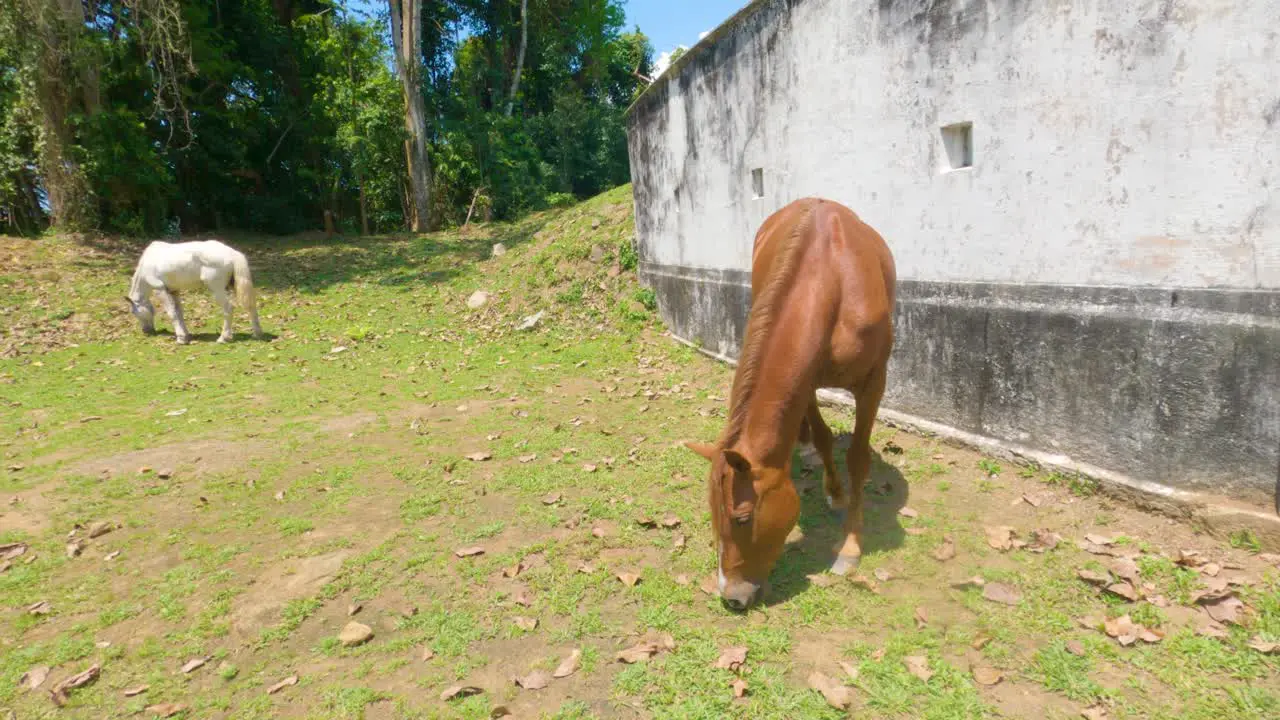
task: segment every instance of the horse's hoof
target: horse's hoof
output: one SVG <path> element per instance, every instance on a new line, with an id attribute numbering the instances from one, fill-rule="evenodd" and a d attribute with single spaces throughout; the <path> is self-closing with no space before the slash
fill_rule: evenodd
<path id="1" fill-rule="evenodd" d="M 187 345 L 191 343 L 191 338 L 188 336 L 178 336 L 176 339 L 177 344 L 183 345 Z"/>
<path id="2" fill-rule="evenodd" d="M 846 576 L 857 569 L 860 563 L 860 556 L 854 556 L 838 555 L 831 568 L 832 573 L 839 576 Z"/>
<path id="3" fill-rule="evenodd" d="M 232 341 L 232 336 L 220 336 L 217 340 L 218 343 L 228 343 Z"/>

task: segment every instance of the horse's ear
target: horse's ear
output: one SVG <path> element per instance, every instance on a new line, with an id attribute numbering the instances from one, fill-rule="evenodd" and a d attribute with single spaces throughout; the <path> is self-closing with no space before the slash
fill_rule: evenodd
<path id="1" fill-rule="evenodd" d="M 716 447 L 712 444 L 692 441 L 687 441 L 683 444 L 688 448 L 704 458 L 708 460 L 712 460 L 716 451 Z"/>
<path id="2" fill-rule="evenodd" d="M 751 468 L 751 463 L 746 457 L 737 451 L 732 449 L 725 449 L 724 454 L 726 462 L 737 471 L 743 473 L 749 472 Z"/>

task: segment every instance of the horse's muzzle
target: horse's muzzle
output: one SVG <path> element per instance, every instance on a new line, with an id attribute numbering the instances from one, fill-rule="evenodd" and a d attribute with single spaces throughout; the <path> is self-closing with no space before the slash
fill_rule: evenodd
<path id="1" fill-rule="evenodd" d="M 761 586 L 744 580 L 727 582 L 721 594 L 722 602 L 730 609 L 737 612 L 745 611 L 754 603 L 760 594 Z"/>

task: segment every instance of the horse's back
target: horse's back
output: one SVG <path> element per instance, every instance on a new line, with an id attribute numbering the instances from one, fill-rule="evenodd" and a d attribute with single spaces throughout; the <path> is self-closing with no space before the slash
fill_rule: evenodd
<path id="1" fill-rule="evenodd" d="M 805 261 L 796 271 L 797 276 L 812 276 L 833 269 L 843 269 L 848 280 L 861 288 L 858 292 L 876 292 L 876 288 L 865 285 L 880 286 L 879 294 L 887 295 L 888 306 L 892 307 L 896 283 L 896 270 L 891 251 L 882 236 L 845 205 L 824 198 L 806 197 L 789 203 L 772 214 L 763 222 L 756 235 L 753 248 L 753 286 L 764 282 L 778 252 L 785 249 L 789 238 L 802 245 L 798 250 L 805 255 Z"/>

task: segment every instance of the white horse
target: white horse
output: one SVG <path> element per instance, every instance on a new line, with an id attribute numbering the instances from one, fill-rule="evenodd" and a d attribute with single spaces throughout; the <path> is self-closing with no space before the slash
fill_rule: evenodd
<path id="1" fill-rule="evenodd" d="M 254 337 L 261 339 L 263 335 L 259 322 L 249 264 L 244 254 L 216 240 L 175 243 L 157 241 L 150 243 L 143 253 L 133 276 L 130 290 L 127 296 L 132 314 L 137 317 L 144 332 L 149 334 L 155 331 L 154 310 L 149 297 L 152 291 L 160 295 L 163 304 L 172 319 L 177 343 L 184 344 L 190 343 L 190 336 L 183 321 L 179 293 L 196 290 L 204 284 L 222 307 L 224 316 L 219 343 L 232 340 L 231 320 L 233 308 L 230 293 L 233 287 L 239 303 L 249 313 Z"/>

